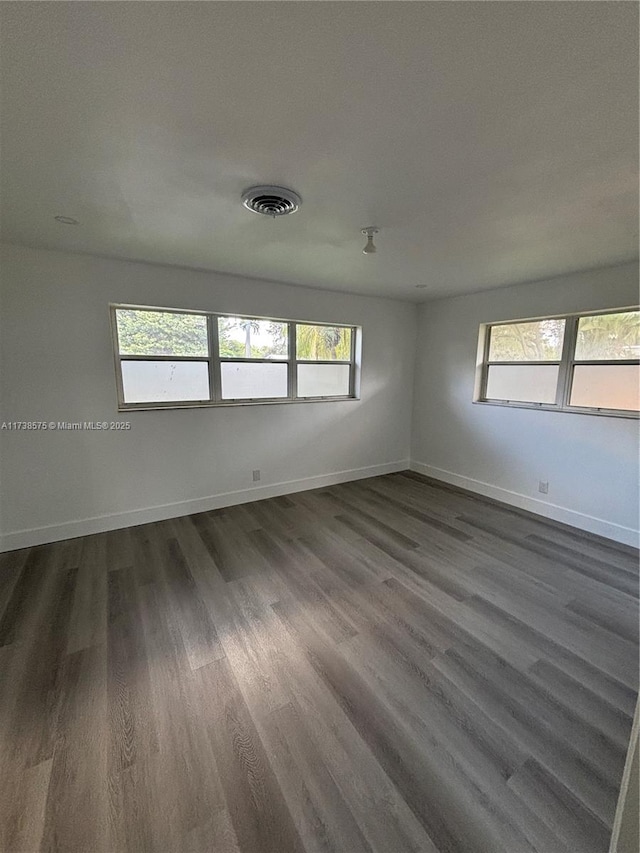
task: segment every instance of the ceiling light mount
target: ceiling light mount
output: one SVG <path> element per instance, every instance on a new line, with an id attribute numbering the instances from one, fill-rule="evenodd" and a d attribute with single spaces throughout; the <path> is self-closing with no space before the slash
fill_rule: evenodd
<path id="1" fill-rule="evenodd" d="M 261 185 L 247 188 L 242 195 L 242 203 L 250 211 L 273 218 L 294 213 L 298 210 L 302 202 L 301 197 L 292 190 L 284 187 L 272 185 Z"/>
<path id="2" fill-rule="evenodd" d="M 367 242 L 365 246 L 362 251 L 365 255 L 377 253 L 377 249 L 374 243 L 374 235 L 379 234 L 379 229 L 374 226 L 361 229 L 361 233 L 367 237 Z"/>
<path id="3" fill-rule="evenodd" d="M 66 216 L 61 215 L 57 215 L 53 218 L 57 221 L 62 224 L 69 225 L 78 225 L 79 221 L 74 218 Z"/>

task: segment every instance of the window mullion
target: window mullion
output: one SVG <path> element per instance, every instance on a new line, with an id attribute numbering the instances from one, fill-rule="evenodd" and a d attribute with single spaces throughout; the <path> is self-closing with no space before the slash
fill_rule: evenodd
<path id="1" fill-rule="evenodd" d="M 220 402 L 222 398 L 221 383 L 221 371 L 219 349 L 219 340 L 218 319 L 217 315 L 208 315 L 208 322 L 209 346 L 209 360 L 210 388 L 211 400 L 215 402 Z"/>
<path id="2" fill-rule="evenodd" d="M 288 352 L 288 395 L 290 399 L 296 399 L 297 395 L 297 364 L 296 360 L 297 354 L 297 324 L 291 321 L 288 325 L 288 339 L 289 343 Z"/>
<path id="3" fill-rule="evenodd" d="M 489 367 L 490 342 L 492 330 L 492 326 L 487 326 L 486 328 L 484 340 L 483 362 L 482 369 L 481 380 L 480 399 L 487 399 L 487 390 Z"/>
<path id="4" fill-rule="evenodd" d="M 579 318 L 576 316 L 569 316 L 565 318 L 565 330 L 562 353 L 559 368 L 558 382 L 556 396 L 556 406 L 561 407 L 568 406 L 569 402 L 570 390 L 572 375 L 572 367 L 576 344 L 578 323 Z"/>
<path id="5" fill-rule="evenodd" d="M 355 327 L 351 327 L 351 338 L 350 357 L 349 380 L 349 397 L 355 397 L 356 369 L 355 360 L 356 362 L 356 331 Z"/>

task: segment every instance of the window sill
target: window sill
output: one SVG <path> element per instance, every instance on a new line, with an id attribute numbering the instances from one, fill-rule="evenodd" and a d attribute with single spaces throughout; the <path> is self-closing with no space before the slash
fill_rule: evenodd
<path id="1" fill-rule="evenodd" d="M 517 402 L 505 402 L 489 400 L 472 400 L 473 405 L 490 406 L 534 410 L 538 410 L 561 413 L 567 413 L 577 415 L 585 415 L 620 418 L 638 420 L 640 413 L 633 411 L 571 407 L 561 407 L 554 405 Z"/>
<path id="2" fill-rule="evenodd" d="M 118 406 L 118 412 L 147 411 L 189 409 L 219 409 L 252 406 L 263 406 L 330 402 L 352 402 L 360 400 L 359 396 L 324 397 L 292 399 L 252 400 L 241 400 L 206 402 L 153 404 L 149 403 L 131 404 Z"/>

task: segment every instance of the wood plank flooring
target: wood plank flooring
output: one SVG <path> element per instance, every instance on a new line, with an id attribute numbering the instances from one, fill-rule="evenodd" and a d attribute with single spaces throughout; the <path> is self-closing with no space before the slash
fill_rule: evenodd
<path id="1" fill-rule="evenodd" d="M 0 849 L 6 853 L 145 853 L 606 853 L 638 688 L 638 557 L 627 548 L 495 504 L 407 472 L 0 555 Z"/>

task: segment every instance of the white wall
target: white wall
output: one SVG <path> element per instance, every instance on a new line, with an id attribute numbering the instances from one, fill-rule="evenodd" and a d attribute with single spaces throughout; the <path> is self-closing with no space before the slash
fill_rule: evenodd
<path id="1" fill-rule="evenodd" d="M 0 421 L 132 421 L 129 432 L 2 432 L 0 529 L 6 549 L 203 510 L 216 506 L 408 467 L 415 333 L 415 306 L 403 302 L 346 295 L 215 274 L 4 245 L 0 256 L 1 290 L 0 335 L 2 374 Z M 363 361 L 360 401 L 351 401 L 118 413 L 108 313 L 109 301 L 357 324 L 363 326 Z M 252 469 L 262 469 L 260 486 L 252 486 Z"/>
<path id="2" fill-rule="evenodd" d="M 638 420 L 472 404 L 479 324 L 488 322 L 629 306 L 638 303 L 638 264 L 624 265 L 427 303 L 419 310 L 411 463 L 416 470 L 567 523 L 631 544 L 638 544 Z M 538 493 L 538 480 L 549 480 L 549 495 Z"/>
<path id="3" fill-rule="evenodd" d="M 130 432 L 0 432 L 0 545 L 6 549 L 203 510 L 208 508 L 408 467 L 413 392 L 412 468 L 617 540 L 637 545 L 638 509 L 638 422 L 632 420 L 477 405 L 471 403 L 479 323 L 610 308 L 638 303 L 638 268 L 631 264 L 428 303 L 420 307 L 397 301 L 360 297 L 221 275 L 5 245 L 0 253 L 0 350 L 1 354 L 0 421 L 132 421 Z M 206 409 L 118 413 L 107 308 L 110 301 L 352 323 L 364 326 L 364 354 L 361 401 Z M 548 497 L 537 493 L 539 479 L 550 481 Z M 262 481 L 256 488 L 250 480 L 253 468 L 261 468 Z"/>

